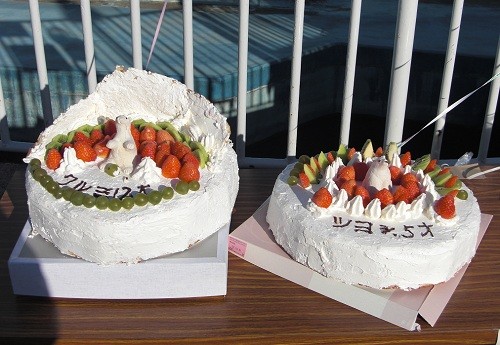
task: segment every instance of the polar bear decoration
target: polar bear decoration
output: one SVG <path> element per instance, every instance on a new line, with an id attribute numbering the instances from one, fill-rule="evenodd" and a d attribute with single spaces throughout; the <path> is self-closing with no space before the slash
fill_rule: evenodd
<path id="1" fill-rule="evenodd" d="M 117 165 L 123 175 L 130 176 L 134 168 L 137 158 L 137 148 L 130 129 L 131 123 L 131 119 L 125 115 L 121 115 L 116 118 L 116 134 L 113 139 L 109 140 L 106 145 L 110 149 L 110 153 L 104 165 L 111 163 Z"/>

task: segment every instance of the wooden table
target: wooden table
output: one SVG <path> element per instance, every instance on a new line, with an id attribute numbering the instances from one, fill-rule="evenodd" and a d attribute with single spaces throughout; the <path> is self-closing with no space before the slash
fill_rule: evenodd
<path id="1" fill-rule="evenodd" d="M 286 343 L 359 344 L 496 344 L 500 321 L 500 172 L 489 174 L 484 178 L 467 182 L 479 200 L 482 212 L 495 215 L 480 246 L 477 254 L 436 326 L 432 328 L 422 319 L 417 320 L 422 326 L 422 332 L 410 332 L 349 307 L 265 271 L 229 253 L 228 292 L 226 297 L 166 300 L 88 300 L 39 298 L 13 295 L 6 262 L 28 216 L 23 171 L 19 170 L 15 173 L 0 204 L 0 343 L 24 344 L 30 342 L 38 344 L 55 343 L 118 344 L 137 342 L 142 344 L 159 343 L 206 343 L 229 344 L 251 343 L 266 344 Z M 269 195 L 278 171 L 274 169 L 265 170 L 249 169 L 240 171 L 241 183 L 231 227 L 232 231 L 248 218 Z"/>

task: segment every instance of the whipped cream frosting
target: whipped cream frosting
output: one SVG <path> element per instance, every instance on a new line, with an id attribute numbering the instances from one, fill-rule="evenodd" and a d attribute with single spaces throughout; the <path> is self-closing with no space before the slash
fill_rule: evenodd
<path id="1" fill-rule="evenodd" d="M 480 210 L 476 199 L 467 187 L 463 187 L 470 196 L 465 200 L 456 199 L 456 208 L 457 216 L 450 220 L 445 220 L 435 214 L 431 204 L 440 196 L 435 192 L 433 182 L 421 172 L 416 172 L 426 190 L 409 205 L 401 202 L 396 205 L 389 205 L 382 210 L 378 199 L 374 199 L 364 208 L 359 196 L 349 201 L 344 190 L 329 188 L 333 196 L 332 204 L 327 209 L 318 207 L 310 201 L 312 196 L 324 181 L 305 189 L 297 185 L 293 186 L 288 185 L 287 180 L 294 164 L 290 164 L 277 178 L 270 199 L 267 217 L 267 221 L 276 240 L 292 258 L 325 276 L 340 280 L 349 284 L 357 284 L 377 288 L 397 288 L 408 290 L 449 280 L 460 268 L 474 257 L 480 222 Z M 341 163 L 334 161 L 326 171 L 324 176 L 334 176 Z M 396 158 L 391 164 L 401 165 Z"/>
<path id="2" fill-rule="evenodd" d="M 205 169 L 200 169 L 200 190 L 183 195 L 175 193 L 171 200 L 162 200 L 159 204 L 114 211 L 76 206 L 63 199 L 55 199 L 27 171 L 26 184 L 30 217 L 34 235 L 39 235 L 51 242 L 63 253 L 101 264 L 132 263 L 185 250 L 208 237 L 229 223 L 239 184 L 237 158 L 229 139 L 230 131 L 226 121 L 213 104 L 174 79 L 141 70 L 117 68 L 115 72 L 105 77 L 94 93 L 72 106 L 42 133 L 26 159 L 38 158 L 43 162 L 45 147 L 57 134 L 66 133 L 85 124 L 96 125 L 101 117 L 115 118 L 125 114 L 132 119 L 142 119 L 153 122 L 168 121 L 181 131 L 203 144 L 210 157 L 210 162 Z M 110 176 L 99 169 L 99 161 L 86 163 L 76 158 L 74 149 L 65 149 L 64 161 L 56 171 L 46 170 L 61 186 L 65 185 L 90 193 L 119 197 L 175 185 L 176 181 L 163 178 L 160 170 L 150 158 L 143 159 L 128 178 L 121 176 Z"/>

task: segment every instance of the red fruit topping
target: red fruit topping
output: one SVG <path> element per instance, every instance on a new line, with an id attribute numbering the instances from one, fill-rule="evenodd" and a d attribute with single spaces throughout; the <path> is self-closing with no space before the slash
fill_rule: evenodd
<path id="1" fill-rule="evenodd" d="M 91 145 L 92 145 L 92 141 L 88 135 L 81 131 L 79 131 L 75 133 L 73 139 L 73 143 L 80 141 L 86 142 Z"/>
<path id="2" fill-rule="evenodd" d="M 391 175 L 391 180 L 393 183 L 394 184 L 399 184 L 400 182 L 401 177 L 403 174 L 400 168 L 399 168 L 395 166 L 389 166 L 389 170 Z"/>
<path id="3" fill-rule="evenodd" d="M 175 156 L 171 154 L 171 155 L 167 156 L 164 161 L 162 165 L 162 175 L 167 178 L 178 178 L 181 167 L 181 164 L 178 158 Z"/>
<path id="4" fill-rule="evenodd" d="M 320 171 L 321 171 L 321 166 L 317 158 L 316 157 L 312 157 L 312 160 L 316 166 L 317 170 Z"/>
<path id="5" fill-rule="evenodd" d="M 353 147 L 349 149 L 347 153 L 347 160 L 350 161 L 356 152 L 356 149 Z"/>
<path id="6" fill-rule="evenodd" d="M 115 120 L 111 119 L 109 119 L 105 122 L 103 131 L 105 135 L 114 136 L 112 135 L 116 134 L 116 124 Z"/>
<path id="7" fill-rule="evenodd" d="M 400 160 L 403 167 L 411 163 L 411 153 L 408 151 L 403 154 L 400 155 Z"/>
<path id="8" fill-rule="evenodd" d="M 90 136 L 91 144 L 93 145 L 100 141 L 104 138 L 104 133 L 99 129 L 93 129 L 90 134 Z"/>
<path id="9" fill-rule="evenodd" d="M 200 179 L 200 173 L 196 164 L 190 162 L 186 162 L 188 163 L 183 164 L 179 172 L 179 179 L 186 182 L 197 181 Z"/>
<path id="10" fill-rule="evenodd" d="M 457 188 L 456 190 L 452 190 L 445 195 L 450 196 L 454 198 L 458 195 L 459 191 Z"/>
<path id="11" fill-rule="evenodd" d="M 325 187 L 321 187 L 313 196 L 311 199 L 318 207 L 327 208 L 331 205 L 333 199 L 331 194 L 330 193 Z"/>
<path id="12" fill-rule="evenodd" d="M 410 203 L 417 197 L 421 194 L 421 192 L 419 186 L 417 182 L 409 181 L 405 181 L 407 182 L 402 183 L 402 185 L 408 192 L 409 198 L 408 202 Z"/>
<path id="13" fill-rule="evenodd" d="M 140 142 L 147 141 L 155 141 L 156 139 L 156 131 L 153 127 L 149 126 L 145 126 L 141 132 L 140 133 Z"/>
<path id="14" fill-rule="evenodd" d="M 355 170 L 355 179 L 358 181 L 363 181 L 369 168 L 367 164 L 362 162 L 356 162 L 358 163 L 354 163 L 353 166 Z"/>
<path id="15" fill-rule="evenodd" d="M 139 153 L 142 158 L 147 157 L 148 157 L 154 160 L 155 158 L 156 151 L 157 147 L 157 145 L 155 141 L 147 140 L 145 141 L 144 141 L 140 144 Z"/>
<path id="16" fill-rule="evenodd" d="M 135 142 L 137 147 L 139 147 L 140 139 L 140 132 L 132 123 L 130 128 L 131 132 L 131 134 Z"/>
<path id="17" fill-rule="evenodd" d="M 59 150 L 61 154 L 62 155 L 63 155 L 66 148 L 73 147 L 73 144 L 71 143 L 66 142 L 68 143 L 64 143 Z"/>
<path id="18" fill-rule="evenodd" d="M 428 173 L 434 170 L 437 164 L 437 159 L 432 159 L 428 164 L 424 171 L 424 173 Z"/>
<path id="19" fill-rule="evenodd" d="M 400 180 L 400 184 L 403 185 L 408 182 L 413 182 L 418 183 L 418 178 L 414 175 L 410 173 L 407 173 L 402 175 Z"/>
<path id="20" fill-rule="evenodd" d="M 327 159 L 330 164 L 335 161 L 335 157 L 331 151 L 326 154 Z"/>
<path id="21" fill-rule="evenodd" d="M 450 219 L 454 217 L 456 212 L 455 208 L 454 197 L 447 195 L 437 200 L 434 206 L 434 208 L 437 214 L 446 219 Z"/>
<path id="22" fill-rule="evenodd" d="M 161 167 L 166 157 L 171 154 L 170 149 L 170 142 L 165 142 L 163 143 L 158 145 L 156 151 L 155 157 L 154 159 L 158 167 Z"/>
<path id="23" fill-rule="evenodd" d="M 181 159 L 181 163 L 183 164 L 189 162 L 194 164 L 198 166 L 196 167 L 199 167 L 200 163 L 198 160 L 198 159 L 193 153 L 189 152 L 190 153 L 185 154 L 183 158 Z"/>
<path id="24" fill-rule="evenodd" d="M 160 144 L 161 143 L 168 141 L 174 142 L 175 140 L 171 134 L 168 131 L 164 130 L 160 130 L 156 132 L 156 142 Z"/>
<path id="25" fill-rule="evenodd" d="M 355 179 L 355 170 L 353 166 L 345 166 L 340 169 L 339 170 L 337 174 L 337 178 L 344 181 L 353 180 Z"/>
<path id="26" fill-rule="evenodd" d="M 381 207 L 382 209 L 386 207 L 386 206 L 394 203 L 394 199 L 393 196 L 390 191 L 386 188 L 383 189 L 379 191 L 375 194 L 375 198 L 379 199 L 381 203 Z"/>
<path id="27" fill-rule="evenodd" d="M 299 184 L 301 187 L 306 188 L 310 186 L 310 181 L 305 172 L 300 172 L 298 177 L 299 179 Z"/>
<path id="28" fill-rule="evenodd" d="M 76 152 L 76 157 L 81 160 L 85 162 L 89 162 L 94 161 L 97 157 L 97 155 L 95 151 L 89 143 L 85 141 L 76 141 L 74 144 L 74 148 Z"/>
<path id="29" fill-rule="evenodd" d="M 57 169 L 60 165 L 60 160 L 61 162 L 62 156 L 61 154 L 57 149 L 53 148 L 48 150 L 45 159 L 46 167 L 52 170 L 53 170 Z"/>
<path id="30" fill-rule="evenodd" d="M 456 183 L 458 179 L 458 177 L 454 175 L 451 178 L 446 181 L 444 187 L 448 188 L 452 188 Z"/>
<path id="31" fill-rule="evenodd" d="M 340 189 L 344 189 L 346 191 L 349 198 L 350 200 L 354 195 L 354 190 L 356 187 L 356 181 L 353 179 L 343 182 L 342 184 L 340 188 Z"/>
<path id="32" fill-rule="evenodd" d="M 404 187 L 402 186 L 398 186 L 394 192 L 393 194 L 394 204 L 396 204 L 402 201 L 406 203 L 409 203 L 410 197 L 408 190 Z"/>
<path id="33" fill-rule="evenodd" d="M 378 157 L 379 157 L 383 156 L 384 152 L 384 151 L 382 147 L 378 147 L 375 152 L 375 156 Z"/>
<path id="34" fill-rule="evenodd" d="M 106 135 L 102 140 L 96 143 L 93 147 L 98 157 L 105 158 L 106 158 L 109 156 L 110 150 L 106 145 L 109 140 L 110 140 L 110 136 Z"/>
<path id="35" fill-rule="evenodd" d="M 448 167 L 444 167 L 446 168 L 441 169 L 438 174 L 439 175 L 445 174 L 449 172 L 450 172 L 450 168 Z"/>
<path id="36" fill-rule="evenodd" d="M 190 152 L 191 152 L 191 150 L 188 146 L 181 142 L 175 142 L 171 144 L 171 153 L 177 157 L 178 159 L 182 159 L 184 155 Z"/>
<path id="37" fill-rule="evenodd" d="M 363 203 L 363 206 L 366 207 L 369 203 L 371 200 L 369 191 L 364 187 L 360 185 L 356 185 L 354 189 L 354 196 L 360 195 L 362 199 Z"/>

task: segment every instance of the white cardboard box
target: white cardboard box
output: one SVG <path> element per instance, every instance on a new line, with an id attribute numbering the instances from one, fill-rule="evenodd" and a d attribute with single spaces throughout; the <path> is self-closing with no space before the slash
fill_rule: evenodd
<path id="1" fill-rule="evenodd" d="M 195 297 L 225 295 L 227 291 L 228 243 L 229 224 L 195 246 L 183 252 L 165 256 L 130 265 L 122 264 L 104 266 L 61 254 L 55 247 L 40 236 L 29 237 L 31 226 L 28 220 L 11 254 L 8 264 L 12 286 L 15 294 L 37 296 L 73 298 L 106 299 L 150 299 Z"/>
<path id="2" fill-rule="evenodd" d="M 230 234 L 229 239 L 229 251 L 238 256 L 270 272 L 325 296 L 408 330 L 420 330 L 420 326 L 416 321 L 418 314 L 432 326 L 434 326 L 467 269 L 468 265 L 459 270 L 453 278 L 446 282 L 409 291 L 405 291 L 397 289 L 385 289 L 381 290 L 355 285 L 349 285 L 334 279 L 325 277 L 292 259 L 275 241 L 266 221 L 269 198 L 252 216 Z M 478 239 L 477 246 L 478 246 L 493 216 L 481 214 L 481 228 Z"/>

